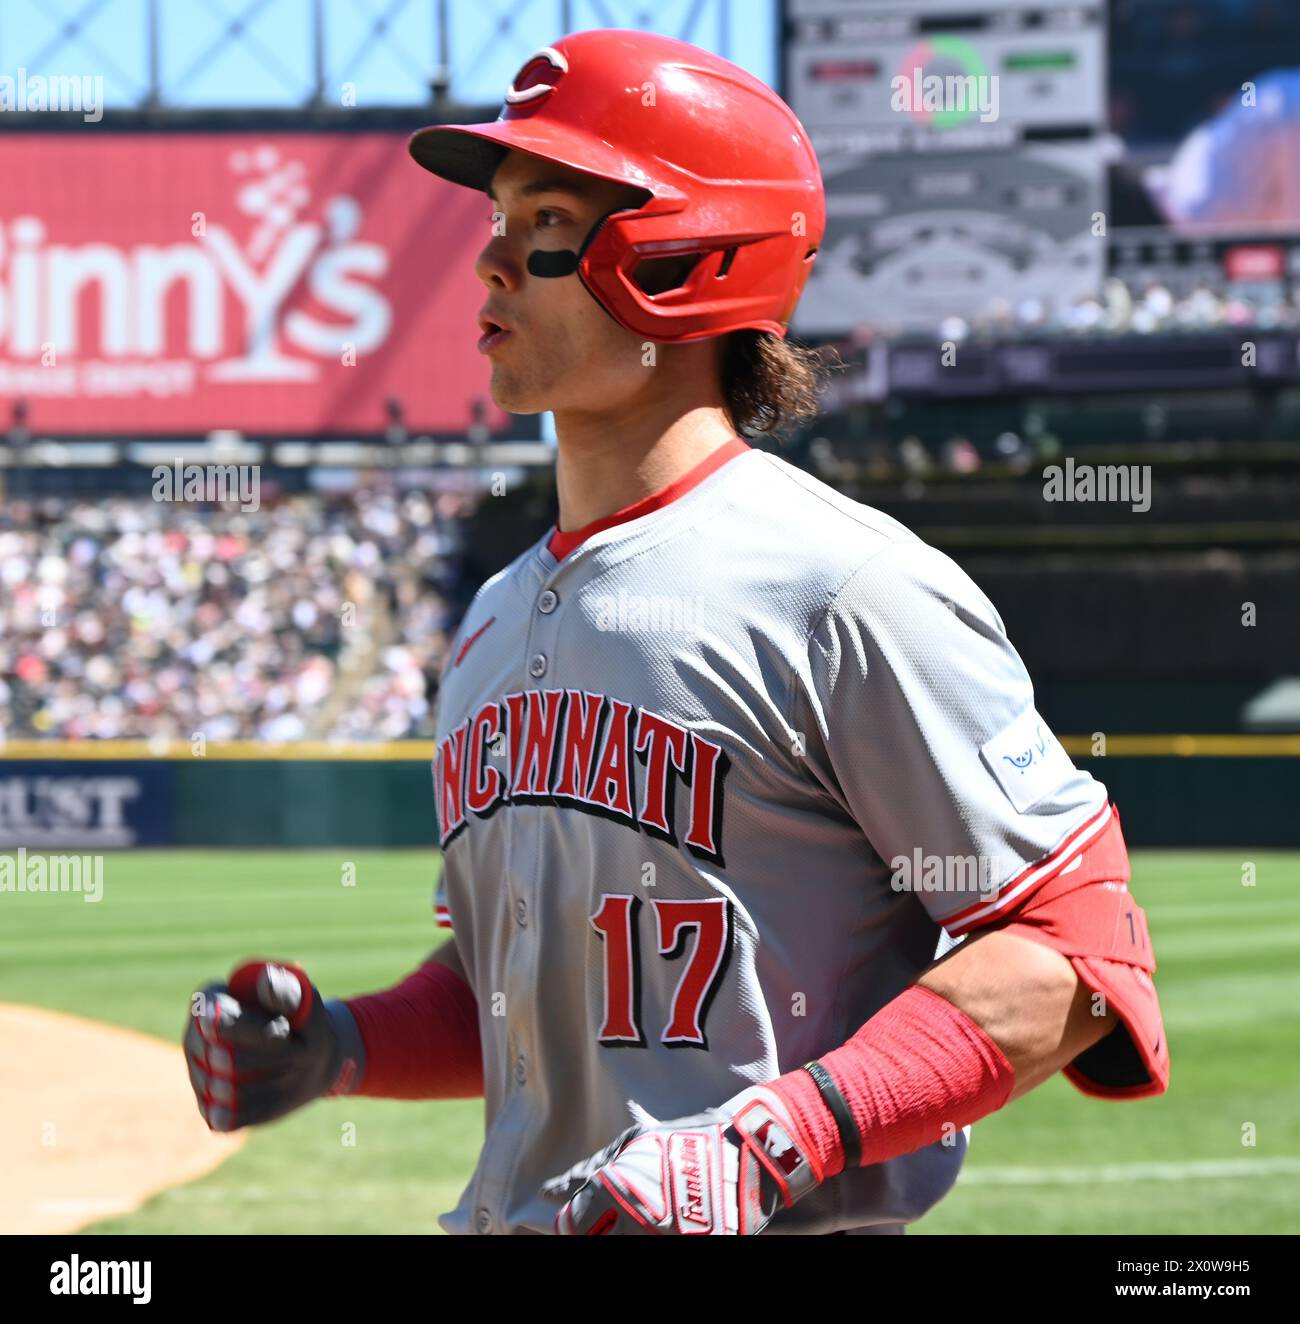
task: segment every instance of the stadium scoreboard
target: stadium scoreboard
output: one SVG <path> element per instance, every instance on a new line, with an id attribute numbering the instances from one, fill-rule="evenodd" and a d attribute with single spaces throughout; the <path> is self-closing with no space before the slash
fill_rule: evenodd
<path id="1" fill-rule="evenodd" d="M 828 230 L 795 324 L 802 334 L 842 337 L 864 323 L 897 331 L 932 330 L 943 316 L 975 321 L 1045 293 L 1067 302 L 1097 293 L 1105 274 L 1106 246 L 1095 221 L 1106 205 L 1106 9 L 1101 0 L 1049 0 L 996 6 L 964 0 L 891 0 L 786 0 L 783 88 L 812 138 L 827 184 Z"/>

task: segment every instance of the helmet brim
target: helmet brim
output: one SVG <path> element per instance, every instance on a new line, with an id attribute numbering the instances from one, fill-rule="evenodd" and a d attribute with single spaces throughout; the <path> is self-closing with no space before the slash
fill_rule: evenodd
<path id="1" fill-rule="evenodd" d="M 408 142 L 409 153 L 420 166 L 453 183 L 485 192 L 500 163 L 511 150 L 521 151 L 595 177 L 628 184 L 659 194 L 665 190 L 653 180 L 622 150 L 589 134 L 560 123 L 520 118 L 473 125 L 436 125 L 417 131 Z"/>

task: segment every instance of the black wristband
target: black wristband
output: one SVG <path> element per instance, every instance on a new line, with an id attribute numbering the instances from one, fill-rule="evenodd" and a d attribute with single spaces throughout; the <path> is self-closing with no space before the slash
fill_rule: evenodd
<path id="1" fill-rule="evenodd" d="M 324 1008 L 333 1026 L 336 1038 L 335 1050 L 330 1072 L 330 1080 L 325 1097 L 350 1094 L 356 1090 L 365 1074 L 366 1058 L 364 1043 L 354 1017 L 343 999 L 323 1000 Z"/>
<path id="2" fill-rule="evenodd" d="M 831 1075 L 818 1060 L 804 1064 L 803 1069 L 810 1075 L 836 1121 L 845 1157 L 845 1169 L 856 1168 L 861 1164 L 861 1136 L 847 1103 Z"/>

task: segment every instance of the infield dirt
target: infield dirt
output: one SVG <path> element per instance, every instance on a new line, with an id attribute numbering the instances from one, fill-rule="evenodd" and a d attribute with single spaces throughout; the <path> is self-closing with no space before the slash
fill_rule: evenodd
<path id="1" fill-rule="evenodd" d="M 36 1007 L 0 1003 L 0 1116 L 5 1120 L 0 1130 L 0 1234 L 68 1233 L 104 1217 L 130 1212 L 156 1193 L 209 1173 L 243 1145 L 244 1135 L 220 1136 L 210 1133 L 197 1111 L 181 1048 L 130 1030 Z"/>

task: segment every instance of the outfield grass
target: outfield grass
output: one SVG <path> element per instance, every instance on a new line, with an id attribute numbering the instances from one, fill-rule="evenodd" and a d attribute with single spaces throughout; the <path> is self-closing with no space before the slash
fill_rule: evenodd
<path id="1" fill-rule="evenodd" d="M 1172 1058 L 1172 1089 L 1161 1099 L 1114 1104 L 1087 1099 L 1059 1078 L 976 1126 L 966 1171 L 956 1190 L 914 1232 L 1300 1232 L 1300 905 L 1300 856 L 1276 852 L 1136 852 L 1133 888 L 1149 914 Z M 104 901 L 89 905 L 77 896 L 0 895 L 0 1000 L 38 1005 L 118 1023 L 178 1042 L 190 992 L 246 954 L 276 955 L 301 960 L 325 994 L 347 996 L 392 984 L 446 937 L 433 923 L 430 905 L 438 863 L 428 852 L 151 851 L 107 856 Z M 408 1103 L 345 1099 L 322 1102 L 253 1134 L 244 1149 L 207 1178 L 157 1197 L 135 1214 L 95 1225 L 101 1231 L 436 1232 L 436 1214 L 453 1207 L 472 1170 L 483 1130 L 480 1102 Z M 1243 859 L 1257 864 L 1256 886 L 1241 886 Z M 356 886 L 341 886 L 343 858 L 356 864 Z M 355 1123 L 355 1146 L 345 1145 L 345 1123 Z M 1241 1143 L 1247 1124 L 1255 1128 L 1255 1145 Z"/>

